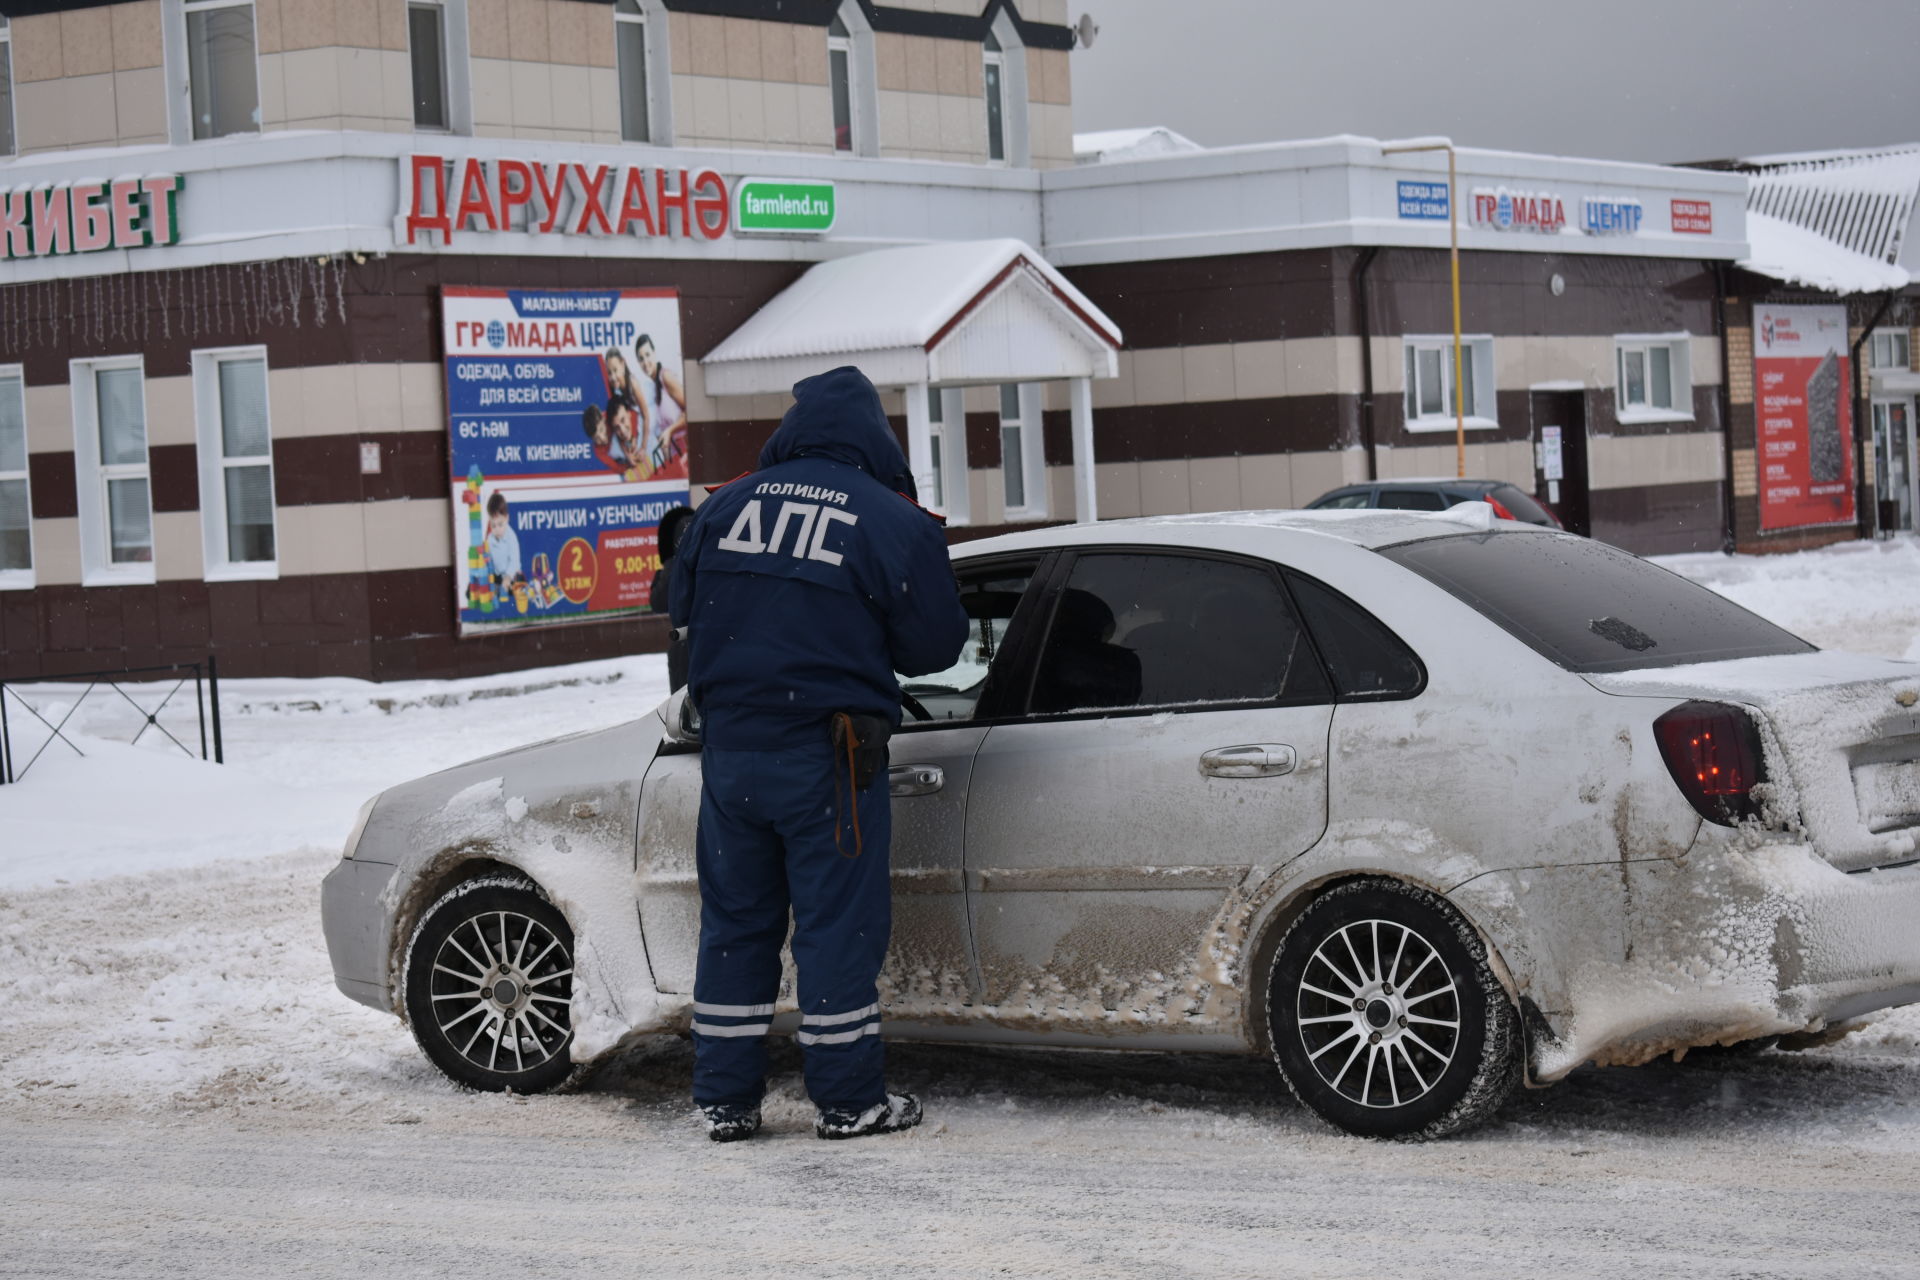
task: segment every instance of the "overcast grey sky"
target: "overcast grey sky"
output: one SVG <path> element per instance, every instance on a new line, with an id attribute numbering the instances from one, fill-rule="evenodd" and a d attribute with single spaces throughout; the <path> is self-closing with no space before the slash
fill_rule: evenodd
<path id="1" fill-rule="evenodd" d="M 1070 0 L 1071 18 L 1088 11 L 1101 28 L 1095 45 L 1072 53 L 1076 131 L 1165 124 L 1208 146 L 1349 133 L 1383 137 L 1444 133 L 1463 145 L 1635 160 L 1668 161 L 1920 141 L 1920 0 L 1599 0 L 1341 0 L 1315 4 L 1271 0 Z"/>

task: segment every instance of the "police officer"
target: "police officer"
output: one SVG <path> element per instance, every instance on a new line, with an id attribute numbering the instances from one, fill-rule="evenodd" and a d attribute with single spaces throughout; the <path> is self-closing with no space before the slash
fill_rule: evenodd
<path id="1" fill-rule="evenodd" d="M 759 1129 L 769 1031 L 791 906 L 806 1088 L 817 1109 L 816 1136 L 840 1138 L 898 1131 L 919 1123 L 918 1100 L 886 1091 L 876 984 L 890 933 L 889 814 L 884 739 L 899 724 L 902 693 L 894 673 L 921 676 L 955 663 L 969 631 L 938 521 L 918 505 L 907 465 L 872 384 L 857 368 L 844 367 L 797 383 L 793 403 L 759 457 L 758 469 L 715 490 L 683 535 L 671 586 L 671 622 L 688 633 L 690 694 L 701 716 L 703 790 L 696 850 L 703 912 L 694 993 L 695 1095 L 714 1141 L 746 1139 Z"/>

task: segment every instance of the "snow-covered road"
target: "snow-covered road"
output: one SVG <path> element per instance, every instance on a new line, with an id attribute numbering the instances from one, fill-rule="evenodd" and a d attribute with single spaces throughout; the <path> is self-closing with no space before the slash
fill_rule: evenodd
<path id="1" fill-rule="evenodd" d="M 1555 1089 L 1524 1095 L 1488 1130 L 1422 1148 L 1340 1138 L 1294 1105 L 1266 1065 L 1252 1060 L 895 1046 L 893 1076 L 926 1096 L 930 1123 L 902 1137 L 831 1146 L 814 1142 L 791 1048 L 782 1047 L 768 1135 L 744 1146 L 714 1148 L 689 1118 L 687 1048 L 662 1042 L 603 1072 L 580 1095 L 519 1099 L 458 1093 L 429 1068 L 398 1023 L 334 992 L 318 929 L 317 887 L 365 794 L 413 774 L 558 732 L 615 722 L 653 705 L 664 685 L 658 658 L 641 658 L 462 686 L 240 681 L 229 689 L 225 771 L 118 744 L 134 723 L 122 707 L 83 712 L 85 761 L 56 746 L 26 783 L 0 796 L 0 1276 L 558 1275 L 597 1265 L 645 1275 L 1015 1276 L 1617 1274 L 1630 1270 L 1753 1276 L 1920 1275 L 1920 1011 L 1903 1011 L 1828 1049 L 1579 1073 Z M 1820 643 L 1920 659 L 1920 545 L 1905 540 L 1762 561 L 1690 556 L 1670 563 Z"/>

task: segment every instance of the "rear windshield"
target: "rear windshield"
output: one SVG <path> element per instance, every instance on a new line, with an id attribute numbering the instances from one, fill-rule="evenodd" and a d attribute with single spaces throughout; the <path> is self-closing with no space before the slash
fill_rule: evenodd
<path id="1" fill-rule="evenodd" d="M 1749 657 L 1812 652 L 1815 647 L 1716 593 L 1619 549 L 1570 534 L 1487 533 L 1437 537 L 1381 548 L 1380 553 L 1448 591 L 1560 666 L 1575 672 L 1611 672 Z"/>

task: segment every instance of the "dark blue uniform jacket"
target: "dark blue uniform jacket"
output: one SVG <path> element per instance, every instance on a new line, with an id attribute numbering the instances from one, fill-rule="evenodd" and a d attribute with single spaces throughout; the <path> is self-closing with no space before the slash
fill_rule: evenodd
<path id="1" fill-rule="evenodd" d="M 672 624 L 689 628 L 689 688 L 703 719 L 703 741 L 722 749 L 769 750 L 825 742 L 827 720 L 836 710 L 882 716 L 899 725 L 901 692 L 894 673 L 913 676 L 944 670 L 956 661 L 968 632 L 940 524 L 914 502 L 912 478 L 874 387 L 857 368 L 843 367 L 795 384 L 795 401 L 761 453 L 757 470 L 714 491 L 683 535 L 671 586 Z"/>

